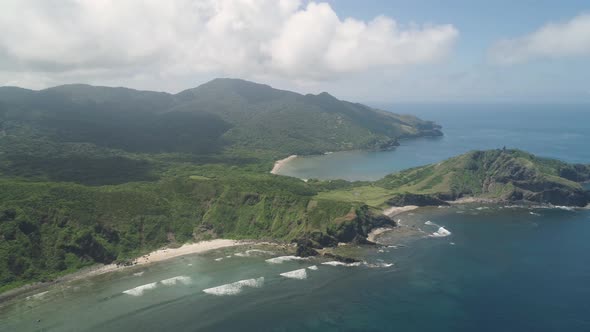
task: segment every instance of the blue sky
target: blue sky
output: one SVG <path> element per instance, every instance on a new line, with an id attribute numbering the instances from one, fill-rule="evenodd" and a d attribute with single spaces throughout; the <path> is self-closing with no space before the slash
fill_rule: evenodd
<path id="1" fill-rule="evenodd" d="M 510 1 L 450 0 L 444 1 L 354 0 L 173 0 L 83 1 L 4 0 L 0 6 L 0 29 L 5 32 L 0 37 L 0 85 L 14 85 L 38 89 L 66 83 L 81 83 L 175 92 L 196 86 L 216 77 L 238 77 L 304 93 L 328 92 L 340 98 L 356 101 L 382 103 L 405 102 L 465 102 L 590 103 L 590 1 Z"/>
<path id="2" fill-rule="evenodd" d="M 424 68 L 409 68 L 406 75 L 416 76 L 405 81 L 420 85 L 424 80 L 440 75 L 447 78 L 448 85 L 453 85 L 455 79 L 471 75 L 481 77 L 473 87 L 458 85 L 452 94 L 440 94 L 435 91 L 421 92 L 416 88 L 415 93 L 396 95 L 396 99 L 413 102 L 449 101 L 518 102 L 590 102 L 590 55 L 549 59 L 534 59 L 525 63 L 508 66 L 498 66 L 490 63 L 488 56 L 489 48 L 498 40 L 517 37 L 528 34 L 551 22 L 565 22 L 578 15 L 590 12 L 590 2 L 569 0 L 565 1 L 531 0 L 508 1 L 458 0 L 436 1 L 417 0 L 413 1 L 385 0 L 367 0 L 363 1 L 341 0 L 329 1 L 336 12 L 343 17 L 357 17 L 367 20 L 378 15 L 387 15 L 404 24 L 415 22 L 439 24 L 451 24 L 457 28 L 460 34 L 451 55 L 445 62 Z M 380 99 L 379 95 L 372 99 Z"/>

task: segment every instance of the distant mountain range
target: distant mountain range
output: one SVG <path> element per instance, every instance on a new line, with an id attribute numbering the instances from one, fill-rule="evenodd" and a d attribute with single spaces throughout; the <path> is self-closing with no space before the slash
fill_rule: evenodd
<path id="1" fill-rule="evenodd" d="M 408 115 L 400 115 L 375 109 L 361 104 L 341 101 L 326 93 L 304 95 L 238 79 L 216 79 L 198 87 L 175 94 L 85 85 L 65 85 L 38 91 L 12 87 L 0 87 L 0 134 L 41 138 L 60 143 L 89 143 L 101 147 L 119 149 L 131 152 L 165 153 L 176 152 L 203 154 L 219 152 L 224 149 L 240 149 L 272 151 L 278 155 L 299 154 L 310 154 L 353 149 L 385 149 L 397 145 L 398 138 L 442 135 L 439 125 Z"/>

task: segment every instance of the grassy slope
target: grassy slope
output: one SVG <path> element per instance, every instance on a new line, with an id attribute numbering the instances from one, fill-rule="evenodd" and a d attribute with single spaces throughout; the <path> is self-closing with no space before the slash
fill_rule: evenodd
<path id="1" fill-rule="evenodd" d="M 392 174 L 376 182 L 335 190 L 321 192 L 317 197 L 352 202 L 363 202 L 376 207 L 382 207 L 389 198 L 396 194 L 409 193 L 435 195 L 451 199 L 462 196 L 473 196 L 498 199 L 517 199 L 514 194 L 523 194 L 522 199 L 548 201 L 549 197 L 534 196 L 541 191 L 562 190 L 566 192 L 578 192 L 583 189 L 578 182 L 590 180 L 590 167 L 582 165 L 572 165 L 555 160 L 536 157 L 528 153 L 516 150 L 492 150 L 488 151 L 476 151 L 446 160 L 440 163 L 415 168 Z"/>

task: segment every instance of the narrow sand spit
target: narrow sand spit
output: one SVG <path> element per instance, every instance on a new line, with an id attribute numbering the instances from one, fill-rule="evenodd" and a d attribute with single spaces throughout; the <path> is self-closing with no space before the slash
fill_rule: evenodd
<path id="1" fill-rule="evenodd" d="M 273 168 L 270 173 L 273 174 L 277 174 L 282 167 L 284 167 L 285 164 L 294 159 L 297 158 L 297 155 L 292 155 L 288 157 L 287 158 L 276 161 Z"/>

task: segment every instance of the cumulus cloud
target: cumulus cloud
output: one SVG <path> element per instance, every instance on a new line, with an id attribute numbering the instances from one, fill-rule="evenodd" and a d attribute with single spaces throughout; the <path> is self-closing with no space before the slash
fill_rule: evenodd
<path id="1" fill-rule="evenodd" d="M 518 38 L 502 40 L 496 43 L 490 50 L 490 54 L 493 61 L 500 64 L 511 64 L 523 62 L 536 58 L 552 58 L 578 56 L 590 56 L 590 14 L 583 14 L 573 18 L 566 22 L 547 24 L 530 34 Z"/>
<path id="2" fill-rule="evenodd" d="M 324 80 L 383 66 L 402 66 L 438 61 L 449 52 L 459 32 L 451 25 L 402 26 L 390 17 L 380 16 L 368 21 L 338 17 L 329 4 L 294 0 L 175 0 L 171 1 L 151 0 L 4 0 L 0 6 L 0 79 L 21 75 L 29 80 L 37 74 L 40 82 L 55 77 L 67 78 L 78 77 L 90 78 L 141 75 L 173 77 L 178 74 L 214 72 L 232 76 L 265 76 L 299 80 Z"/>

